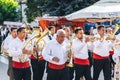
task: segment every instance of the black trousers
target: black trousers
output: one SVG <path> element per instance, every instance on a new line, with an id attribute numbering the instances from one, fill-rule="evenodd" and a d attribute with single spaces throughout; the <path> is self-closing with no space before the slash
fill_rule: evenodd
<path id="1" fill-rule="evenodd" d="M 75 80 L 80 80 L 80 78 L 84 76 L 85 78 L 85 80 L 92 80 L 91 75 L 91 70 L 89 65 L 79 65 L 75 64 Z"/>
<path id="2" fill-rule="evenodd" d="M 101 70 L 103 70 L 104 78 L 104 80 L 111 80 L 111 68 L 110 61 L 107 57 L 107 59 L 97 60 L 99 59 L 94 59 L 93 70 L 93 80 L 98 80 Z"/>
<path id="3" fill-rule="evenodd" d="M 33 74 L 33 80 L 42 80 L 44 74 L 45 66 L 45 62 L 47 61 L 43 60 L 31 59 L 32 70 Z"/>
<path id="4" fill-rule="evenodd" d="M 72 80 L 73 80 L 74 76 L 74 67 L 67 67 L 69 75 L 69 79 Z"/>
<path id="5" fill-rule="evenodd" d="M 112 55 L 108 56 L 110 57 L 111 69 L 111 76 L 114 77 L 114 69 L 115 63 L 112 58 Z"/>
<path id="6" fill-rule="evenodd" d="M 14 77 L 12 65 L 12 57 L 8 57 L 9 62 L 8 67 L 7 73 L 9 77 L 9 80 L 14 80 Z"/>
<path id="7" fill-rule="evenodd" d="M 30 67 L 28 68 L 13 68 L 13 72 L 15 80 L 31 80 L 31 72 Z"/>
<path id="8" fill-rule="evenodd" d="M 74 64 L 73 62 L 73 67 L 70 67 L 66 66 L 67 70 L 68 68 L 69 78 L 71 80 L 73 80 L 74 76 Z M 68 64 L 69 64 L 69 62 L 65 63 Z M 73 61 L 74 63 L 74 60 Z"/>
<path id="9" fill-rule="evenodd" d="M 69 76 L 68 69 L 66 68 L 58 70 L 53 69 L 49 68 L 47 76 L 47 80 L 69 80 Z"/>
<path id="10" fill-rule="evenodd" d="M 88 57 L 90 64 L 91 67 L 93 64 L 93 52 L 89 51 L 88 52 L 88 56 L 90 57 Z"/>

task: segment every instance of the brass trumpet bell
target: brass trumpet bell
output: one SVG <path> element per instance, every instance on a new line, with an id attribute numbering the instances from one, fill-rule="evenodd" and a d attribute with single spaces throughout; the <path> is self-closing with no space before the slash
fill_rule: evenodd
<path id="1" fill-rule="evenodd" d="M 69 67 L 73 67 L 74 66 L 72 62 L 74 61 L 71 61 L 65 66 Z"/>

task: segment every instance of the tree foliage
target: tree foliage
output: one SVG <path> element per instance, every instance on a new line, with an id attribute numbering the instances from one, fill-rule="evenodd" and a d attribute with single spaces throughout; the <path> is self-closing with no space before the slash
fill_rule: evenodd
<path id="1" fill-rule="evenodd" d="M 16 21 L 17 20 L 17 16 L 16 9 L 18 5 L 18 3 L 13 0 L 0 0 L 0 24 L 2 24 L 4 20 L 5 21 Z"/>
<path id="2" fill-rule="evenodd" d="M 63 16 L 71 13 L 86 7 L 91 5 L 97 1 L 99 0 L 48 0 L 47 5 L 46 3 L 43 7 L 46 11 L 46 13 L 50 13 L 48 14 L 58 16 Z"/>
<path id="3" fill-rule="evenodd" d="M 28 17 L 28 22 L 30 22 L 34 20 L 37 16 L 42 16 L 44 11 L 43 11 L 42 7 L 46 2 L 46 0 L 28 0 L 27 3 L 27 7 L 25 11 L 26 11 L 27 19 Z"/>
<path id="4" fill-rule="evenodd" d="M 44 14 L 50 14 L 52 16 L 64 16 L 71 13 L 86 7 L 91 5 L 96 2 L 100 0 L 28 0 L 27 5 L 28 6 L 27 11 L 27 17 L 29 21 L 35 20 L 34 19 L 35 17 L 39 15 L 40 16 L 42 16 Z M 39 7 L 39 8 L 37 7 L 38 5 Z"/>

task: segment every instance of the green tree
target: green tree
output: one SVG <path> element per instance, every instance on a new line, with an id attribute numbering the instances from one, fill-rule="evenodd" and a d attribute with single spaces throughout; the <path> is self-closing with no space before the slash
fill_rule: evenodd
<path id="1" fill-rule="evenodd" d="M 86 7 L 91 5 L 97 1 L 100 1 L 98 0 L 48 0 L 47 2 L 43 7 L 46 11 L 46 13 L 48 13 L 53 16 L 53 15 L 56 16 L 63 16 L 71 13 Z"/>
<path id="2" fill-rule="evenodd" d="M 29 23 L 30 22 L 34 20 L 37 16 L 42 16 L 44 14 L 50 14 L 52 16 L 64 16 L 71 13 L 86 7 L 91 5 L 96 2 L 100 0 L 28 0 L 27 4 L 28 8 L 26 9 L 27 13 L 26 12 Z"/>
<path id="3" fill-rule="evenodd" d="M 29 22 L 33 21 L 37 16 L 42 16 L 44 14 L 42 13 L 46 11 L 43 11 L 42 6 L 45 4 L 47 0 L 28 0 L 27 3 L 27 7 L 25 11 L 26 11 L 26 13 L 28 21 Z"/>
<path id="4" fill-rule="evenodd" d="M 18 2 L 16 2 L 13 0 L 0 0 L 0 25 L 1 23 L 2 25 L 3 21 L 17 21 L 18 20 L 17 16 L 18 16 L 16 11 L 17 5 L 18 7 Z"/>

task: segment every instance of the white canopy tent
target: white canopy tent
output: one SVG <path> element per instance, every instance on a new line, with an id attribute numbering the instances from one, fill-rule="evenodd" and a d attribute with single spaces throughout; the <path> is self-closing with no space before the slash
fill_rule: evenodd
<path id="1" fill-rule="evenodd" d="M 120 0 L 102 0 L 100 1 L 99 1 L 93 5 L 78 11 L 73 13 L 66 16 L 65 17 L 69 20 L 78 20 L 82 18 L 107 18 L 120 17 Z"/>

